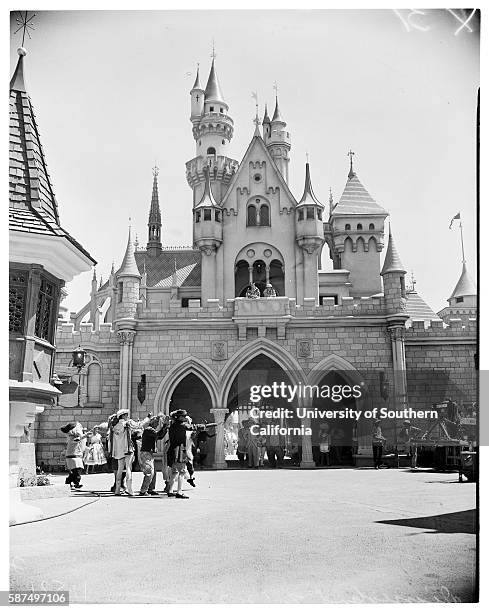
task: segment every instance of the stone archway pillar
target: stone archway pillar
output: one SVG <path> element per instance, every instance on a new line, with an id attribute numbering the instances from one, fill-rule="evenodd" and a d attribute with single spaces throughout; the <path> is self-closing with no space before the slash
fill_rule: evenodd
<path id="1" fill-rule="evenodd" d="M 316 467 L 315 463 L 313 459 L 312 446 L 312 436 L 305 434 L 302 437 L 302 456 L 300 464 L 300 468 L 305 469 L 310 469 Z M 301 419 L 301 423 L 305 430 L 311 427 L 311 421 L 310 417 L 305 417 Z"/>
<path id="2" fill-rule="evenodd" d="M 210 412 L 214 414 L 214 418 L 216 423 L 215 452 L 213 466 L 216 469 L 223 469 L 227 468 L 227 464 L 225 460 L 224 431 L 225 416 L 230 411 L 226 408 L 211 408 Z"/>

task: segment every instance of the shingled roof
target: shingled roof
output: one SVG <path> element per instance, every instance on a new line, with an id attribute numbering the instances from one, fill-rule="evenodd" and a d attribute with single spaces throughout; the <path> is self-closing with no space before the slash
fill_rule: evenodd
<path id="1" fill-rule="evenodd" d="M 360 181 L 355 172 L 350 172 L 342 195 L 338 203 L 332 211 L 333 216 L 357 214 L 366 215 L 387 215 L 387 211 L 378 204 L 374 200 Z"/>
<path id="2" fill-rule="evenodd" d="M 428 321 L 440 318 L 414 289 L 406 291 L 406 311 L 411 319 L 424 320 Z"/>
<path id="3" fill-rule="evenodd" d="M 10 83 L 9 163 L 9 229 L 20 232 L 64 237 L 92 262 L 97 263 L 90 255 L 60 224 L 58 207 L 48 170 L 35 116 L 31 101 L 26 91 L 24 76 L 24 59 L 26 52 L 22 48 L 18 50 L 19 56 L 18 62 Z"/>
<path id="4" fill-rule="evenodd" d="M 184 287 L 200 287 L 201 281 L 201 254 L 199 250 L 185 249 L 178 250 L 170 249 L 164 250 L 154 256 L 150 256 L 144 251 L 136 251 L 135 254 L 136 263 L 141 274 L 146 270 L 146 285 L 149 287 L 170 287 L 172 283 L 172 278 L 176 267 L 177 286 Z"/>

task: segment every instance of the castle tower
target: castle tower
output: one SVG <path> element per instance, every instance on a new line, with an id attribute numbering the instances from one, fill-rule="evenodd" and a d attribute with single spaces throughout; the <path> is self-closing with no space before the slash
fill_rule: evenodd
<path id="1" fill-rule="evenodd" d="M 148 235 L 147 252 L 150 257 L 158 255 L 162 251 L 161 236 L 161 215 L 159 203 L 158 186 L 157 180 L 158 172 L 156 165 L 153 169 L 153 182 L 152 195 L 148 223 Z"/>
<path id="2" fill-rule="evenodd" d="M 270 134 L 265 141 L 272 158 L 288 185 L 289 177 L 289 160 L 290 162 L 289 152 L 291 147 L 290 138 L 290 134 L 286 129 L 287 124 L 283 119 L 280 112 L 278 101 L 278 96 L 276 96 L 276 104 L 274 114 L 270 123 Z"/>
<path id="3" fill-rule="evenodd" d="M 384 222 L 388 212 L 377 204 L 360 181 L 353 169 L 352 157 L 354 153 L 350 151 L 350 168 L 347 181 L 342 195 L 339 201 L 332 210 L 329 221 L 329 232 L 326 238 L 330 249 L 330 255 L 335 269 L 344 269 L 350 271 L 350 281 L 352 285 L 350 292 L 351 297 L 369 296 L 381 292 L 380 265 L 380 255 L 384 245 Z"/>
<path id="4" fill-rule="evenodd" d="M 96 273 L 96 269 L 94 266 L 92 279 L 91 284 L 91 291 L 90 298 L 91 296 L 90 307 L 90 322 L 95 324 L 96 315 L 97 309 L 97 295 L 98 289 Z"/>
<path id="5" fill-rule="evenodd" d="M 202 258 L 201 289 L 201 297 L 203 306 L 207 303 L 207 299 L 211 299 L 216 297 L 216 254 L 222 242 L 222 210 L 215 200 L 212 193 L 210 178 L 210 170 L 204 166 L 205 180 L 204 191 L 200 200 L 194 208 L 193 240 L 194 246 L 200 249 Z"/>
<path id="6" fill-rule="evenodd" d="M 137 266 L 134 254 L 134 246 L 131 237 L 131 230 L 129 227 L 127 245 L 121 268 L 117 271 L 116 276 L 117 289 L 116 296 L 116 319 L 120 324 L 122 319 L 135 319 L 139 294 L 141 276 Z"/>
<path id="7" fill-rule="evenodd" d="M 477 288 L 473 280 L 469 275 L 465 261 L 462 262 L 462 271 L 458 281 L 455 287 L 447 301 L 449 305 L 440 311 L 438 314 L 447 324 L 451 318 L 461 319 L 464 324 L 467 323 L 469 318 L 476 318 L 478 313 L 477 296 Z"/>
<path id="8" fill-rule="evenodd" d="M 324 206 L 316 197 L 313 190 L 310 175 L 309 163 L 306 163 L 305 183 L 303 195 L 296 207 L 296 238 L 297 244 L 301 247 L 303 256 L 303 276 L 304 298 L 316 298 L 317 303 L 319 299 L 318 268 L 318 255 L 320 252 L 320 248 L 324 242 L 323 221 L 323 214 Z"/>
<path id="9" fill-rule="evenodd" d="M 191 117 L 193 137 L 196 143 L 196 157 L 186 163 L 186 170 L 187 180 L 194 193 L 194 206 L 199 202 L 203 194 L 205 182 L 204 167 L 210 168 L 211 186 L 214 198 L 220 202 L 238 166 L 238 162 L 228 156 L 228 150 L 234 131 L 234 122 L 228 113 L 229 107 L 223 96 L 215 66 L 215 54 L 214 52 L 210 71 L 205 90 L 201 88 L 198 69 L 194 86 L 190 92 L 191 98 Z"/>
<path id="10" fill-rule="evenodd" d="M 380 274 L 383 278 L 384 296 L 388 314 L 404 312 L 406 308 L 406 296 L 405 279 L 406 271 L 401 261 L 391 233 L 391 228 L 389 228 L 389 242 L 383 266 Z"/>

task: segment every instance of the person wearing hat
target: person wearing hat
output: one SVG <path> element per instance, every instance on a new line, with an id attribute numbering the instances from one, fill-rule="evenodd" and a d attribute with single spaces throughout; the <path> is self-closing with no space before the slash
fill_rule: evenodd
<path id="1" fill-rule="evenodd" d="M 379 469 L 382 463 L 382 457 L 383 445 L 386 439 L 382 434 L 381 423 L 381 419 L 375 419 L 372 431 L 372 439 L 373 457 L 374 465 L 375 469 Z"/>
<path id="2" fill-rule="evenodd" d="M 188 422 L 187 417 L 188 415 L 186 410 L 180 409 L 174 411 L 170 414 L 172 422 L 169 428 L 169 446 L 167 455 L 168 459 L 168 465 L 171 471 L 170 480 L 168 484 L 167 491 L 167 496 L 182 499 L 188 499 L 188 497 L 182 493 L 182 488 L 184 479 L 187 469 L 186 465 L 188 460 L 187 449 L 187 431 L 195 429 Z M 177 491 L 173 494 L 173 487 L 176 479 L 177 483 Z"/>
<path id="3" fill-rule="evenodd" d="M 83 443 L 87 437 L 91 432 L 84 433 L 82 426 L 79 422 L 70 422 L 59 429 L 67 436 L 66 458 L 66 466 L 69 472 L 68 476 L 65 481 L 65 484 L 69 484 L 73 488 L 78 489 L 82 488 L 81 481 L 81 476 L 83 469 Z"/>
<path id="4" fill-rule="evenodd" d="M 149 421 L 148 416 L 142 421 L 135 421 L 129 417 L 129 409 L 123 408 L 116 413 L 115 418 L 111 419 L 110 424 L 111 428 L 110 443 L 110 454 L 117 462 L 117 468 L 115 488 L 115 495 L 120 497 L 121 493 L 122 474 L 125 469 L 126 475 L 126 481 L 127 493 L 130 497 L 134 495 L 132 488 L 132 464 L 134 460 L 134 445 L 131 437 L 131 433 L 146 426 Z"/>
<path id="5" fill-rule="evenodd" d="M 156 451 L 156 446 L 157 440 L 161 440 L 165 436 L 167 432 L 170 420 L 168 416 L 159 415 L 151 418 L 148 425 L 144 430 L 142 434 L 141 445 L 139 456 L 139 464 L 144 475 L 139 495 L 141 496 L 152 495 L 158 495 L 155 490 L 156 482 L 156 473 L 154 463 L 154 454 Z"/>

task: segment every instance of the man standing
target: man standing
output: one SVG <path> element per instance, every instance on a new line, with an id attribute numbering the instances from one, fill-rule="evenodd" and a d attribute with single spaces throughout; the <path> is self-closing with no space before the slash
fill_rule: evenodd
<path id="1" fill-rule="evenodd" d="M 170 419 L 168 416 L 158 415 L 150 420 L 149 424 L 142 433 L 141 448 L 139 456 L 139 464 L 144 476 L 139 496 L 153 495 L 158 495 L 155 490 L 156 480 L 156 473 L 154 463 L 154 457 L 156 442 L 164 437 L 168 429 Z"/>
<path id="2" fill-rule="evenodd" d="M 280 433 L 274 433 L 268 436 L 267 445 L 267 455 L 270 467 L 275 468 L 282 468 L 284 456 L 285 439 Z M 280 427 L 279 423 L 270 420 L 270 427 Z"/>
<path id="3" fill-rule="evenodd" d="M 167 494 L 170 497 L 174 497 L 180 499 L 188 499 L 188 497 L 182 493 L 182 487 L 186 471 L 187 454 L 186 450 L 187 444 L 187 431 L 195 428 L 187 423 L 187 411 L 180 409 L 171 413 L 172 422 L 169 428 L 169 436 L 168 465 L 171 470 L 171 474 Z M 177 480 L 177 492 L 173 494 L 173 488 L 175 480 Z"/>
<path id="4" fill-rule="evenodd" d="M 376 419 L 373 426 L 372 435 L 373 461 L 375 469 L 379 469 L 382 463 L 382 457 L 383 445 L 386 438 L 382 435 L 381 424 L 381 419 Z"/>

